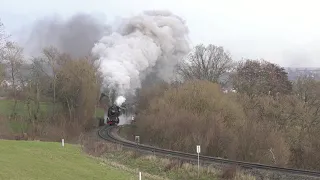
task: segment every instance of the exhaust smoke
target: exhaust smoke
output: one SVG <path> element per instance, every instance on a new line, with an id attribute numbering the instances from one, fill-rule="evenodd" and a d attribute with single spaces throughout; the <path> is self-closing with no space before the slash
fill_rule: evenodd
<path id="1" fill-rule="evenodd" d="M 108 35 L 102 37 L 92 50 L 92 54 L 99 59 L 101 71 L 104 78 L 102 87 L 104 91 L 116 91 L 116 96 L 134 96 L 136 89 L 141 88 L 141 83 L 149 73 L 156 73 L 158 78 L 167 81 L 172 80 L 174 67 L 180 59 L 190 51 L 188 40 L 188 28 L 183 20 L 179 17 L 167 11 L 147 11 L 136 16 L 122 20 L 117 30 Z"/>
<path id="2" fill-rule="evenodd" d="M 41 54 L 42 49 L 49 46 L 53 46 L 63 53 L 67 53 L 72 56 L 77 58 L 89 55 L 95 43 L 102 37 L 106 34 L 110 34 L 111 28 L 103 23 L 98 16 L 82 13 L 78 13 L 66 19 L 63 19 L 59 16 L 52 16 L 44 17 L 38 20 L 29 28 L 27 28 L 30 33 L 23 33 L 21 38 L 22 44 L 24 44 L 25 51 L 31 56 L 37 56 Z M 25 32 L 25 29 L 20 30 Z"/>
<path id="3" fill-rule="evenodd" d="M 117 106 L 121 106 L 126 100 L 127 99 L 123 96 L 118 96 L 115 102 L 115 103 Z"/>

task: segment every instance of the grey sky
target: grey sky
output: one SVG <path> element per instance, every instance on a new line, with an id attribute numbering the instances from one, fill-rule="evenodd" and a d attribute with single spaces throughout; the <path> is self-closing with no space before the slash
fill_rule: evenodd
<path id="1" fill-rule="evenodd" d="M 81 0 L 0 0 L 0 17 L 5 24 L 8 32 L 17 37 L 21 32 L 22 25 L 27 25 L 39 17 L 41 18 L 47 15 L 56 14 L 67 17 L 79 12 L 95 13 L 96 14 L 100 13 L 105 15 L 106 19 L 110 22 L 116 17 L 131 16 L 144 10 L 157 9 L 164 9 L 169 10 L 182 17 L 186 20 L 190 30 L 190 38 L 194 46 L 199 43 L 221 45 L 231 52 L 231 53 L 236 60 L 242 57 L 251 58 L 264 58 L 269 61 L 285 66 L 320 67 L 320 12 L 318 8 L 320 4 L 317 0 L 270 0 L 266 1 L 258 0 L 197 0 L 195 1 L 177 0 Z"/>

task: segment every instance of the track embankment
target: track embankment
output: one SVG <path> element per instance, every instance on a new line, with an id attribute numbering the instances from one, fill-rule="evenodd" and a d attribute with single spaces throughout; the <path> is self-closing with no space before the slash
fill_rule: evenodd
<path id="1" fill-rule="evenodd" d="M 199 158 L 201 165 L 223 166 L 234 165 L 244 170 L 254 174 L 261 177 L 261 179 L 265 179 L 263 174 L 268 173 L 268 179 L 320 179 L 320 172 L 298 169 L 286 168 L 262 164 L 245 162 L 241 161 L 237 161 L 215 157 L 200 155 Z M 105 126 L 98 131 L 98 135 L 103 139 L 115 143 L 120 144 L 125 147 L 144 152 L 168 157 L 177 158 L 190 163 L 197 163 L 198 159 L 198 155 L 189 153 L 176 151 L 165 149 L 155 147 L 130 141 L 120 137 L 117 132 L 119 129 L 119 127 L 111 126 Z M 273 173 L 272 177 L 269 176 Z M 263 171 L 263 173 L 260 172 Z"/>

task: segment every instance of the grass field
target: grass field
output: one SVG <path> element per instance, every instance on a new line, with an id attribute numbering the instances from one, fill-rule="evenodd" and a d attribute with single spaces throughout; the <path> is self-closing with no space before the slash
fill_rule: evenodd
<path id="1" fill-rule="evenodd" d="M 13 105 L 14 105 L 14 101 L 13 100 L 9 100 L 5 99 L 4 100 L 0 100 L 0 115 L 4 115 L 7 116 L 11 114 Z M 21 116 L 26 116 L 28 113 L 28 111 L 26 103 L 23 101 L 18 101 L 17 106 L 17 114 Z M 48 111 L 52 110 L 52 103 L 48 102 L 41 102 L 40 105 L 40 112 L 45 113 L 49 112 Z M 103 109 L 99 108 L 97 108 L 95 116 L 98 117 L 103 117 L 104 113 Z M 59 105 L 56 105 L 56 108 L 60 108 Z"/>
<path id="2" fill-rule="evenodd" d="M 37 180 L 35 179 L 43 180 L 55 179 L 64 180 L 74 179 L 81 180 L 93 179 L 97 180 L 101 179 L 106 180 L 125 180 L 136 179 L 137 175 L 123 171 L 114 167 L 103 164 L 97 160 L 84 155 L 79 147 L 67 144 L 62 148 L 60 143 L 59 143 L 28 141 L 16 141 L 0 140 L 0 180 Z"/>
<path id="3" fill-rule="evenodd" d="M 11 111 L 12 113 L 13 104 L 14 106 L 14 101 L 12 100 L 8 100 L 4 99 L 6 100 L 0 100 L 0 114 L 3 115 L 10 115 Z M 17 104 L 17 111 L 18 115 L 24 116 L 22 115 L 27 115 L 28 113 L 27 105 L 22 101 L 18 101 Z M 40 104 L 40 111 L 42 112 L 46 112 L 49 107 L 50 104 L 44 102 Z"/>

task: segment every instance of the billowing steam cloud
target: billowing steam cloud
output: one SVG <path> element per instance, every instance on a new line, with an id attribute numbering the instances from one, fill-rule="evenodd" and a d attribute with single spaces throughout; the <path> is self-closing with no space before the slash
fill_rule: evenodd
<path id="1" fill-rule="evenodd" d="M 21 44 L 25 44 L 25 51 L 29 54 L 34 56 L 38 55 L 43 48 L 49 46 L 53 46 L 57 48 L 61 51 L 69 54 L 75 57 L 79 57 L 86 56 L 90 54 L 95 42 L 96 42 L 102 37 L 110 32 L 110 27 L 104 24 L 99 18 L 92 15 L 84 14 L 77 14 L 66 20 L 61 19 L 57 16 L 46 17 L 40 20 L 36 21 L 34 25 L 31 28 L 30 33 L 27 33 L 26 37 L 20 37 L 25 41 Z"/>
<path id="2" fill-rule="evenodd" d="M 133 95 L 136 89 L 141 87 L 141 82 L 149 72 L 156 72 L 158 77 L 167 81 L 171 79 L 173 74 L 173 69 L 179 59 L 183 57 L 190 49 L 188 41 L 188 28 L 183 20 L 179 17 L 167 11 L 147 11 L 141 14 L 128 19 L 124 19 L 117 30 L 110 35 L 102 37 L 92 50 L 93 55 L 99 57 L 101 64 L 101 70 L 104 76 L 104 80 L 103 87 L 109 90 L 116 90 L 118 95 Z"/>
<path id="3" fill-rule="evenodd" d="M 121 106 L 126 100 L 127 99 L 123 96 L 119 96 L 119 98 L 118 96 L 115 102 L 115 103 L 117 106 Z"/>

